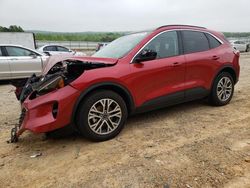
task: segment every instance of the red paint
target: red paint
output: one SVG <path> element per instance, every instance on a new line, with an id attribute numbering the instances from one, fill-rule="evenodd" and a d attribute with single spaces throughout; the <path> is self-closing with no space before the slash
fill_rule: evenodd
<path id="1" fill-rule="evenodd" d="M 85 71 L 82 75 L 68 86 L 32 100 L 27 99 L 22 106 L 28 110 L 20 132 L 27 129 L 37 133 L 48 132 L 65 126 L 70 124 L 73 107 L 80 94 L 93 85 L 98 83 L 109 82 L 118 83 L 127 89 L 131 94 L 136 108 L 140 106 L 147 101 L 161 96 L 196 87 L 202 87 L 210 90 L 214 79 L 223 66 L 229 65 L 233 67 L 236 72 L 237 80 L 239 76 L 239 54 L 233 51 L 231 46 L 220 33 L 196 27 L 180 26 L 170 26 L 155 30 L 142 41 L 129 53 L 124 57 L 120 59 L 85 57 L 79 57 L 73 58 L 83 61 L 101 62 L 109 64 L 116 64 L 113 66 Z M 130 63 L 135 54 L 154 36 L 163 31 L 173 29 L 188 29 L 209 32 L 218 37 L 224 44 L 216 48 L 206 51 L 157 60 L 148 61 L 137 64 Z M 52 115 L 52 106 L 56 100 L 59 105 L 59 110 L 56 120 Z"/>

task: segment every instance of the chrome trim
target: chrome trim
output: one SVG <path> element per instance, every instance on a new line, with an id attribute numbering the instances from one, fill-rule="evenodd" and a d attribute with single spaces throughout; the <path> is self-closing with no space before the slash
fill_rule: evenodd
<path id="1" fill-rule="evenodd" d="M 224 44 L 224 42 L 216 36 L 213 34 L 207 31 L 203 31 L 196 29 L 198 30 L 192 29 L 173 29 L 169 30 L 163 31 L 159 33 L 152 38 L 138 50 L 138 51 L 133 57 L 130 62 L 130 64 L 133 63 L 135 57 L 141 52 L 144 47 L 148 45 L 151 41 L 161 34 L 168 32 L 175 31 L 192 31 L 205 33 L 209 34 L 219 41 L 221 44 Z"/>

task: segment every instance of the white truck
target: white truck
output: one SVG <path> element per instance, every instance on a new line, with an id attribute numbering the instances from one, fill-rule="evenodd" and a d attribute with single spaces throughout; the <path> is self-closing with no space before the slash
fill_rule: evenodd
<path id="1" fill-rule="evenodd" d="M 24 47 L 26 47 L 32 49 L 36 49 L 36 46 L 35 37 L 34 33 L 28 32 L 0 32 L 0 44 L 5 44 L 20 45 Z"/>

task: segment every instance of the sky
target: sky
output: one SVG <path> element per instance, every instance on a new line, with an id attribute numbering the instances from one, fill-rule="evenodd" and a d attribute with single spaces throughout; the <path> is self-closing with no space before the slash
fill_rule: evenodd
<path id="1" fill-rule="evenodd" d="M 27 30 L 41 30 L 46 31 L 69 32 L 98 31 L 136 31 L 154 28 L 162 25 L 175 24 L 188 24 L 202 26 L 219 31 L 238 32 L 250 32 L 250 0 L 173 0 L 0 0 L 0 26 L 18 25 Z"/>

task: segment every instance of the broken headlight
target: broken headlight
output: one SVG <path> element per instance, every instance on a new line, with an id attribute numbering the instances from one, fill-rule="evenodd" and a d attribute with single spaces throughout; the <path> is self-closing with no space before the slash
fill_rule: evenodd
<path id="1" fill-rule="evenodd" d="M 57 89 L 63 88 L 65 86 L 64 79 L 61 75 L 57 75 L 47 78 L 44 80 L 38 85 L 34 87 L 34 89 L 37 93 L 38 95 L 42 95 Z"/>

